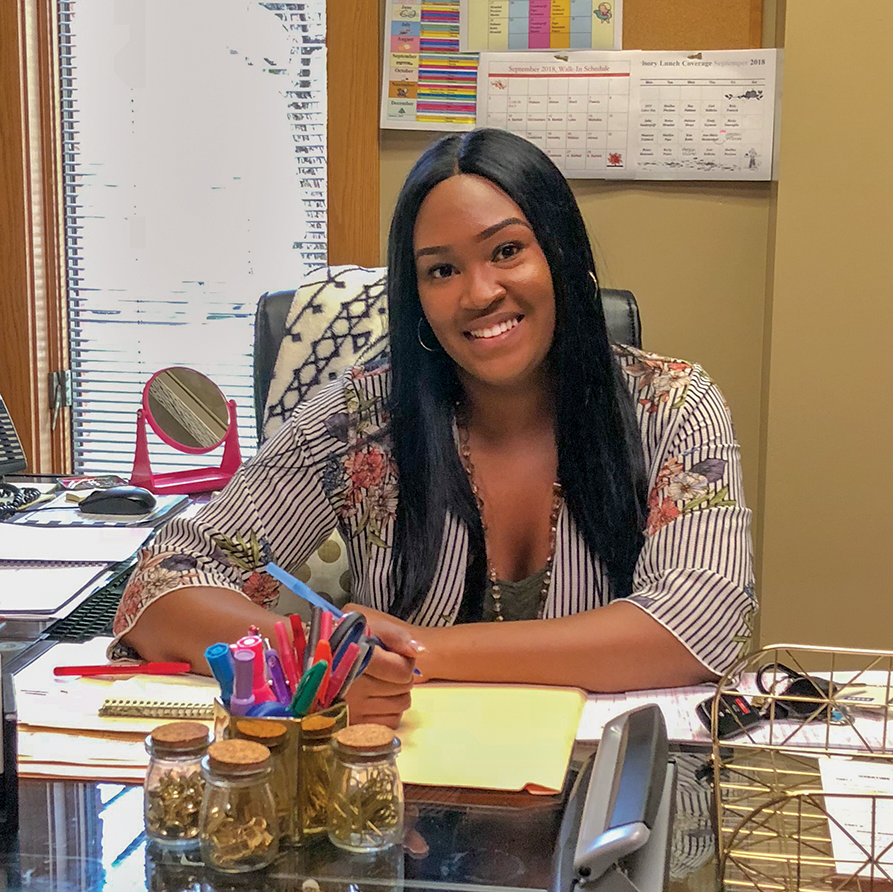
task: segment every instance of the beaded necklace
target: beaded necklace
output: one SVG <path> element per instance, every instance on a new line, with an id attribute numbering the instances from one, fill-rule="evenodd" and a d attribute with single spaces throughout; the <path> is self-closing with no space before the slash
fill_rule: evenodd
<path id="1" fill-rule="evenodd" d="M 484 537 L 488 579 L 490 583 L 495 617 L 493 621 L 504 621 L 501 600 L 501 589 L 496 571 L 491 560 L 484 502 L 475 478 L 475 472 L 470 453 L 468 429 L 463 425 L 458 425 L 460 446 L 460 456 L 479 510 Z M 556 547 L 557 525 L 562 503 L 562 488 L 560 483 L 554 482 L 552 486 L 552 503 L 550 515 L 550 534 L 549 551 L 543 574 L 537 618 L 542 620 L 549 591 Z"/>

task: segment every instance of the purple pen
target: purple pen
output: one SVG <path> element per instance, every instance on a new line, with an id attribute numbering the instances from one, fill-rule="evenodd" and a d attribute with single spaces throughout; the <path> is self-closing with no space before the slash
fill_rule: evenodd
<path id="1" fill-rule="evenodd" d="M 272 688 L 277 700 L 281 704 L 288 705 L 291 701 L 291 695 L 278 652 L 274 649 L 270 648 L 265 653 L 265 658 L 270 677 Z"/>
<path id="2" fill-rule="evenodd" d="M 230 699 L 230 711 L 233 715 L 242 716 L 255 704 L 253 692 L 254 663 L 255 655 L 251 650 L 243 649 L 237 649 L 233 655 L 234 669 L 234 686 L 233 693 Z"/>

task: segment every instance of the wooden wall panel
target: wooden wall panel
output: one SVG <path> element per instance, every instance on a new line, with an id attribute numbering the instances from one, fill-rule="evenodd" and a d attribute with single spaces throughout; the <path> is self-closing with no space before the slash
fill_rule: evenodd
<path id="1" fill-rule="evenodd" d="M 33 368 L 33 328 L 31 304 L 31 274 L 29 252 L 25 249 L 26 235 L 30 229 L 26 123 L 24 118 L 25 94 L 23 10 L 18 2 L 0 3 L 0 164 L 2 168 L 0 179 L 0 388 L 24 447 L 31 468 L 38 464 L 40 451 L 38 418 L 35 410 L 37 394 Z"/>
<path id="2" fill-rule="evenodd" d="M 327 4 L 328 95 L 328 259 L 330 264 L 357 263 L 370 266 L 379 265 L 379 101 L 381 29 L 378 0 L 330 0 Z"/>
<path id="3" fill-rule="evenodd" d="M 51 0 L 12 0 L 0 4 L 0 387 L 26 451 L 30 471 L 40 473 L 63 472 L 70 469 L 70 443 L 67 412 L 62 412 L 53 430 L 50 404 L 49 371 L 67 366 L 67 352 L 61 267 L 63 251 L 61 245 L 58 136 L 56 101 L 55 3 Z"/>

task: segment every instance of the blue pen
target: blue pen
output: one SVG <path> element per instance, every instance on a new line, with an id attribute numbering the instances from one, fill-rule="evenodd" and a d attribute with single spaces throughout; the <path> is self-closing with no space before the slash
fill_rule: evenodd
<path id="1" fill-rule="evenodd" d="M 308 603 L 331 613 L 335 619 L 341 619 L 344 613 L 332 603 L 316 593 L 304 583 L 284 570 L 274 563 L 270 562 L 266 566 L 265 571 L 271 575 Z"/>
<path id="2" fill-rule="evenodd" d="M 274 563 L 270 562 L 265 567 L 265 571 L 282 583 L 294 593 L 312 605 L 333 614 L 334 619 L 341 619 L 345 613 L 321 596 L 314 592 L 304 583 L 285 571 Z M 367 640 L 389 652 L 391 650 L 375 636 L 369 636 Z M 308 646 L 305 655 L 305 668 L 313 658 L 313 650 Z M 420 675 L 420 671 L 416 667 L 413 674 Z"/>
<path id="3" fill-rule="evenodd" d="M 232 653 L 228 644 L 222 643 L 217 643 L 208 647 L 205 652 L 205 656 L 211 671 L 221 690 L 221 698 L 228 708 L 233 691 L 234 675 Z"/>
<path id="4" fill-rule="evenodd" d="M 353 643 L 359 644 L 363 639 L 365 628 L 365 622 L 354 622 L 351 626 L 339 640 L 333 653 L 333 657 L 332 668 L 333 672 L 337 668 L 348 648 Z"/>

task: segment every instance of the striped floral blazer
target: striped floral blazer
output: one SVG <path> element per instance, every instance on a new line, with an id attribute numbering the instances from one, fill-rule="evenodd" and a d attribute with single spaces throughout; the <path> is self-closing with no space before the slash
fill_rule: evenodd
<path id="1" fill-rule="evenodd" d="M 173 518 L 142 553 L 115 618 L 112 656 L 127 652 L 118 644 L 149 603 L 183 586 L 220 586 L 238 591 L 262 606 L 275 607 L 279 586 L 262 568 L 271 560 L 294 572 L 337 526 L 347 544 L 354 601 L 386 612 L 390 604 L 391 548 L 399 485 L 388 436 L 385 406 L 390 380 L 389 366 L 375 363 L 353 369 L 294 411 L 282 428 L 238 471 L 224 491 L 192 518 Z M 749 644 L 757 608 L 753 585 L 749 510 L 744 506 L 739 453 L 728 408 L 720 392 L 700 366 L 627 347 L 614 348 L 634 398 L 649 478 L 647 538 L 635 568 L 632 594 L 627 598 L 671 631 L 711 672 L 722 673 Z M 544 614 L 547 619 L 601 607 L 609 600 L 607 577 L 601 562 L 592 560 L 569 512 L 563 507 L 558 522 L 553 574 Z M 446 516 L 439 567 L 429 593 L 410 621 L 424 625 L 449 625 L 455 621 L 463 594 L 468 548 L 467 529 L 457 517 Z"/>

